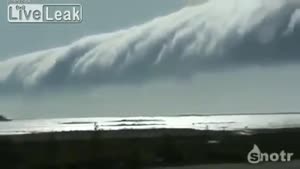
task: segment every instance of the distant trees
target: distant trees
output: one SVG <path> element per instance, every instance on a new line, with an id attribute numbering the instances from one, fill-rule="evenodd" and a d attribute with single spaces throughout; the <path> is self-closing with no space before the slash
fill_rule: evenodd
<path id="1" fill-rule="evenodd" d="M 0 121 L 11 121 L 11 120 L 7 118 L 2 115 L 0 115 Z"/>

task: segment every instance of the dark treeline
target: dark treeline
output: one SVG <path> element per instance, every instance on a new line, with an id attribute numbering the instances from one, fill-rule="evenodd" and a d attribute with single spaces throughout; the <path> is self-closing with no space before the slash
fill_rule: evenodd
<path id="1" fill-rule="evenodd" d="M 0 122 L 3 121 L 11 121 L 11 120 L 2 115 L 0 115 Z"/>

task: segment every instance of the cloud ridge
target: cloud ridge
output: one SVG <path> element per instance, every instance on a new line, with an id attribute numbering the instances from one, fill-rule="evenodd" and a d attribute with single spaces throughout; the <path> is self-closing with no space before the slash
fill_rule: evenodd
<path id="1" fill-rule="evenodd" d="M 226 69 L 247 67 L 248 66 L 285 64 L 298 62 L 300 58 L 300 23 L 300 3 L 296 0 L 273 0 L 271 4 L 269 0 L 228 0 L 224 1 L 210 0 L 200 5 L 189 6 L 169 15 L 157 18 L 142 25 L 135 26 L 128 29 L 110 33 L 89 36 L 62 47 L 37 52 L 15 57 L 0 62 L 0 91 L 27 91 L 58 87 L 73 87 L 82 86 L 86 87 L 96 85 L 132 83 L 139 83 L 162 78 L 182 78 L 191 77 L 197 73 L 205 71 L 220 71 Z"/>

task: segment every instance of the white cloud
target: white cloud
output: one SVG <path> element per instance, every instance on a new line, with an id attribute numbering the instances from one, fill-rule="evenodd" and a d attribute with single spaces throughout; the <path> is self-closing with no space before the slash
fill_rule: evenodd
<path id="1" fill-rule="evenodd" d="M 0 91 L 33 90 L 56 87 L 69 87 L 143 82 L 154 79 L 169 77 L 182 77 L 191 76 L 202 71 L 214 71 L 225 68 L 236 68 L 254 65 L 293 62 L 299 59 L 300 48 L 296 45 L 300 42 L 300 30 L 295 26 L 293 17 L 298 14 L 300 3 L 295 0 L 273 0 L 271 4 L 269 0 L 229 0 L 223 1 L 211 0 L 201 5 L 186 7 L 179 11 L 164 17 L 157 18 L 145 24 L 116 32 L 86 37 L 67 46 L 20 56 L 0 62 Z M 282 36 L 285 30 L 293 28 L 287 36 Z"/>
<path id="2" fill-rule="evenodd" d="M 292 15 L 289 23 L 288 28 L 286 32 L 287 33 L 293 33 L 295 28 L 300 25 L 300 9 L 297 9 Z"/>

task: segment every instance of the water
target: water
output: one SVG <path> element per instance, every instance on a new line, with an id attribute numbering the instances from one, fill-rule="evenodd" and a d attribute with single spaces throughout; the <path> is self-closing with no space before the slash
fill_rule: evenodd
<path id="1" fill-rule="evenodd" d="M 73 118 L 51 119 L 22 120 L 18 120 L 7 122 L 0 122 L 0 135 L 8 135 L 21 134 L 45 132 L 74 131 L 89 131 L 95 129 L 95 124 L 97 125 L 99 130 L 109 130 L 132 129 L 148 129 L 171 128 L 182 128 L 204 130 L 236 130 L 240 129 L 279 128 L 283 128 L 300 127 L 300 114 L 269 114 L 259 115 L 222 115 L 200 116 L 190 116 L 158 117 L 116 117 L 110 118 L 106 117 L 100 118 Z"/>

